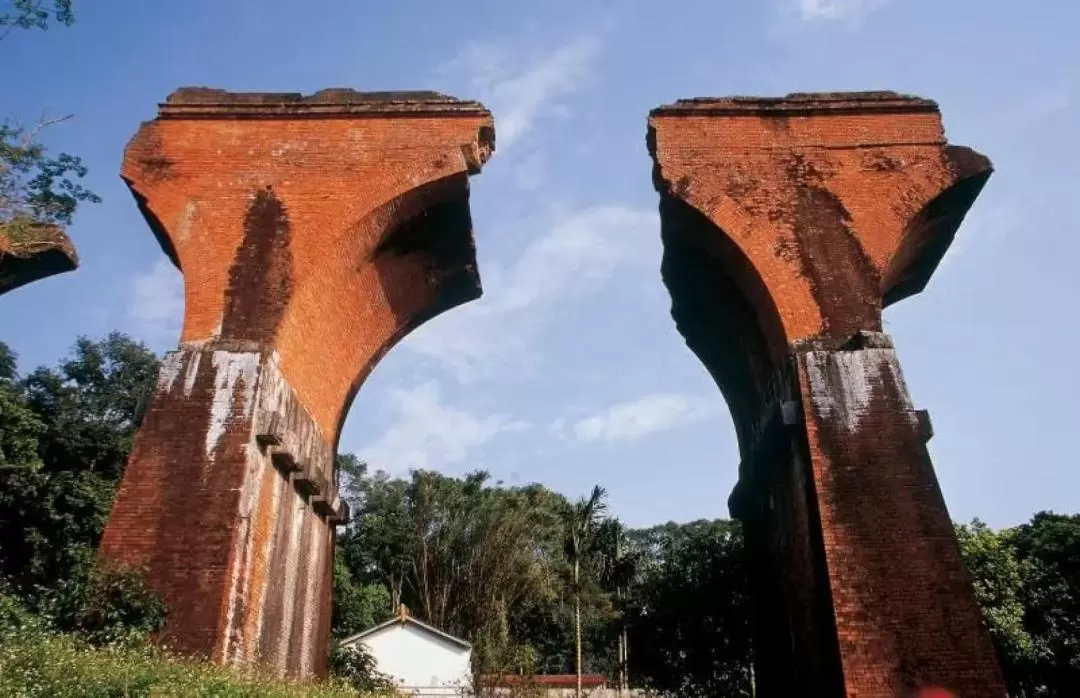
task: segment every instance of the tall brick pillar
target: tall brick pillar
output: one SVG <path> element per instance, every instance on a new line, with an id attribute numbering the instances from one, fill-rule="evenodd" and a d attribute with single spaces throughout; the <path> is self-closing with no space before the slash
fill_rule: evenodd
<path id="1" fill-rule="evenodd" d="M 1005 698 L 1005 687 L 965 572 L 949 518 L 925 445 L 930 435 L 928 418 L 912 406 L 890 338 L 882 332 L 882 308 L 923 289 L 992 169 L 987 159 L 969 149 L 947 145 L 935 103 L 892 93 L 798 94 L 778 99 L 741 98 L 686 100 L 651 112 L 649 134 L 665 249 L 662 269 L 678 327 L 724 392 L 736 425 L 742 459 L 739 482 L 728 504 L 744 525 L 755 605 L 755 658 L 758 695 L 767 698 L 801 696 L 895 698 L 923 685 L 945 686 L 964 698 Z"/>
<path id="2" fill-rule="evenodd" d="M 166 357 L 101 544 L 104 557 L 144 566 L 171 609 L 163 638 L 183 652 L 207 655 L 217 662 L 264 664 L 280 674 L 304 676 L 323 672 L 328 645 L 334 527 L 348 516 L 338 495 L 334 456 L 341 426 L 356 390 L 377 362 L 400 338 L 429 318 L 480 295 L 470 220 L 468 175 L 478 173 L 494 147 L 493 117 L 481 105 L 427 92 L 379 93 L 327 90 L 305 97 L 295 94 L 239 94 L 207 89 L 180 89 L 161 104 L 158 119 L 144 124 L 127 148 L 122 172 L 160 245 L 184 274 L 186 309 L 180 348 Z"/>

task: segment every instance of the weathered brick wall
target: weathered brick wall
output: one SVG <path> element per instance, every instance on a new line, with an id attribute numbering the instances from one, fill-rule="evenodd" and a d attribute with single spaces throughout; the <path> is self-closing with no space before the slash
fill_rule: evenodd
<path id="1" fill-rule="evenodd" d="M 837 351 L 808 351 L 797 355 L 802 396 L 833 608 L 839 633 L 840 653 L 847 684 L 868 695 L 900 695 L 920 684 L 943 684 L 963 697 L 1003 695 L 998 668 L 986 636 L 979 636 L 981 617 L 971 595 L 956 539 L 925 445 L 921 424 L 909 398 L 895 353 L 887 336 L 878 334 L 870 346 Z"/>
<path id="2" fill-rule="evenodd" d="M 55 225 L 20 222 L 0 223 L 0 295 L 37 280 L 76 269 L 78 265 L 78 257 L 70 239 L 62 229 Z"/>
<path id="3" fill-rule="evenodd" d="M 937 106 L 929 101 L 887 93 L 791 95 L 780 99 L 687 100 L 652 111 L 649 136 L 665 242 L 664 280 L 672 294 L 674 318 L 690 346 L 710 370 L 731 405 L 743 459 L 730 508 L 744 523 L 757 612 L 756 651 L 759 695 L 894 696 L 924 684 L 945 685 L 966 698 L 1005 695 L 1001 675 L 962 566 L 949 518 L 890 344 L 880 332 L 882 307 L 923 289 L 990 173 L 990 161 L 968 149 L 946 145 Z"/>
<path id="4" fill-rule="evenodd" d="M 128 147 L 122 172 L 163 249 L 184 272 L 186 309 L 180 350 L 166 358 L 102 542 L 103 556 L 147 566 L 151 583 L 162 592 L 171 610 L 164 636 L 183 652 L 205 654 L 217 661 L 263 664 L 282 674 L 305 676 L 324 671 L 328 644 L 334 525 L 343 515 L 333 463 L 340 428 L 357 389 L 380 358 L 403 336 L 428 318 L 480 295 L 468 204 L 468 174 L 478 172 L 494 146 L 491 116 L 482 106 L 431 93 L 360 93 L 332 89 L 312 96 L 241 94 L 191 88 L 172 94 L 155 121 L 145 123 Z"/>

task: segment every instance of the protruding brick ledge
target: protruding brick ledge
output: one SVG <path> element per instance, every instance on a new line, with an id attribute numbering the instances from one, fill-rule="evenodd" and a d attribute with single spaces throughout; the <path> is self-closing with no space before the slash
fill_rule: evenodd
<path id="1" fill-rule="evenodd" d="M 70 239 L 62 229 L 54 225 L 26 223 L 0 225 L 0 295 L 34 281 L 55 275 L 75 270 L 79 263 L 76 251 Z"/>

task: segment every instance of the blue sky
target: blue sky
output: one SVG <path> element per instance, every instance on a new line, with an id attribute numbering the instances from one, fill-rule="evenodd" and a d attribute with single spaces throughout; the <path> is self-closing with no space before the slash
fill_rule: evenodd
<path id="1" fill-rule="evenodd" d="M 985 152 L 998 168 L 926 291 L 886 312 L 915 403 L 930 411 L 936 430 L 931 451 L 952 517 L 1011 526 L 1041 509 L 1077 511 L 1080 471 L 1073 440 L 1080 383 L 1077 324 L 1080 194 L 1077 106 L 1080 95 L 1080 5 L 1058 0 L 1023 3 L 988 0 L 716 0 L 510 3 L 504 2 L 232 0 L 77 2 L 76 26 L 12 35 L 0 42 L 7 69 L 0 76 L 5 115 L 25 120 L 71 113 L 75 118 L 44 133 L 49 148 L 80 154 L 92 170 L 87 182 L 105 201 L 81 211 L 71 231 L 83 262 L 80 270 L 22 288 L 0 299 L 0 337 L 19 353 L 23 370 L 62 358 L 78 335 L 100 336 L 119 328 L 163 353 L 176 345 L 183 308 L 181 276 L 167 263 L 118 176 L 123 146 L 167 94 L 182 84 L 246 91 L 312 91 L 326 87 L 438 90 L 483 101 L 495 114 L 499 150 L 473 183 L 472 206 L 485 296 L 428 323 L 390 352 L 363 387 L 346 424 L 340 446 L 393 473 L 422 466 L 453 474 L 483 467 L 510 484 L 539 481 L 574 497 L 599 482 L 610 490 L 612 510 L 632 526 L 723 515 L 739 462 L 730 417 L 719 393 L 674 329 L 659 272 L 659 230 L 645 139 L 646 114 L 654 106 L 689 96 L 778 95 L 793 91 L 891 89 L 938 100 L 950 140 Z"/>

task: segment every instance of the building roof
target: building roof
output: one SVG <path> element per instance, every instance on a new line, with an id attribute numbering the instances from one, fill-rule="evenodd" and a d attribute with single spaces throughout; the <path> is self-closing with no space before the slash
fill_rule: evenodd
<path id="1" fill-rule="evenodd" d="M 553 687 L 576 687 L 577 674 L 539 675 L 523 675 L 509 674 L 501 675 L 484 676 L 481 680 L 482 684 L 489 687 L 507 687 L 521 685 L 531 685 Z M 582 686 L 592 688 L 604 686 L 609 682 L 606 676 L 594 674 L 583 674 L 582 679 Z"/>
<path id="2" fill-rule="evenodd" d="M 341 640 L 338 644 L 342 646 L 349 645 L 380 632 L 385 629 L 397 625 L 410 625 L 463 649 L 471 649 L 471 644 L 461 639 L 439 630 L 410 616 L 407 609 L 403 604 L 395 617 L 361 632 L 348 637 Z"/>

